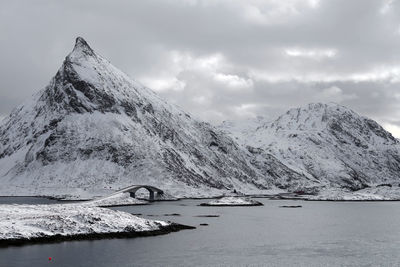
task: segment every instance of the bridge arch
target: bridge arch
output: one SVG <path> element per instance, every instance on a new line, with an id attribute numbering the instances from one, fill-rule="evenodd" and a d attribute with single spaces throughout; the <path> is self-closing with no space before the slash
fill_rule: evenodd
<path id="1" fill-rule="evenodd" d="M 131 186 L 120 191 L 127 193 L 125 192 L 129 192 L 131 197 L 135 198 L 135 195 L 138 190 L 142 188 L 147 189 L 145 190 L 149 191 L 150 196 L 149 199 L 151 201 L 155 199 L 155 195 L 159 196 L 164 194 L 163 190 L 160 189 L 153 186 L 147 185 L 133 185 L 135 186 Z"/>

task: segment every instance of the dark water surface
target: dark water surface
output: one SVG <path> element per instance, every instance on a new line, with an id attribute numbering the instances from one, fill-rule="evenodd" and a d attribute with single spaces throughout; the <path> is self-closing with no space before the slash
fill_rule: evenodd
<path id="1" fill-rule="evenodd" d="M 400 202 L 326 202 L 288 201 L 259 199 L 266 206 L 250 207 L 197 207 L 203 200 L 186 200 L 171 202 L 159 202 L 151 205 L 113 208 L 133 213 L 141 213 L 146 218 L 169 220 L 185 224 L 196 226 L 196 230 L 186 230 L 161 236 L 126 239 L 119 239 L 88 241 L 76 241 L 51 244 L 30 245 L 19 247 L 0 248 L 0 266 L 400 266 Z M 302 208 L 278 208 L 282 205 L 302 205 Z M 198 215 L 221 215 L 217 218 L 194 217 Z M 163 216 L 177 212 L 182 216 Z M 206 222 L 209 226 L 198 226 Z M 0 203 L 4 202 L 4 198 L 0 198 Z M 53 257 L 50 263 L 47 257 Z"/>

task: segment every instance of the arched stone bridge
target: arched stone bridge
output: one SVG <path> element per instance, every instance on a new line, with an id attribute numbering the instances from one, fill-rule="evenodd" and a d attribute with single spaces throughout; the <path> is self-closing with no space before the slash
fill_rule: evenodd
<path id="1" fill-rule="evenodd" d="M 155 199 L 155 194 L 159 195 L 163 195 L 164 194 L 163 190 L 160 189 L 153 186 L 147 185 L 133 185 L 122 189 L 115 193 L 125 193 L 129 192 L 131 197 L 135 198 L 135 195 L 138 190 L 142 188 L 144 188 L 149 191 L 150 196 L 149 199 L 150 201 Z"/>

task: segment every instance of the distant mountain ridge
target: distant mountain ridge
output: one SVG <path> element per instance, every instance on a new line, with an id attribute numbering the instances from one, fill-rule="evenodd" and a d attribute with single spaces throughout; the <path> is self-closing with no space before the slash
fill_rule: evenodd
<path id="1" fill-rule="evenodd" d="M 316 103 L 299 108 L 291 109 L 273 121 L 257 121 L 250 127 L 243 129 L 233 124 L 228 127 L 221 125 L 234 136 L 239 143 L 253 150 L 257 150 L 260 158 L 273 156 L 286 166 L 314 182 L 318 183 L 317 187 L 337 187 L 353 191 L 383 183 L 398 183 L 400 179 L 400 146 L 399 141 L 377 123 L 370 119 L 359 115 L 346 107 L 333 103 L 326 104 Z"/>

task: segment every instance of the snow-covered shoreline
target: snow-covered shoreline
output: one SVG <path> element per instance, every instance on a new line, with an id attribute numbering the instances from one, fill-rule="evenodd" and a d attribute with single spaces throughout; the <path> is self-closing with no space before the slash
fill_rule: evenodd
<path id="1" fill-rule="evenodd" d="M 82 205 L 90 206 L 105 207 L 125 206 L 138 205 L 146 205 L 149 203 L 148 201 L 140 200 L 136 198 L 130 197 L 129 193 L 118 193 L 120 194 L 110 195 L 112 196 L 96 199 L 94 199 L 89 201 L 81 202 Z"/>
<path id="2" fill-rule="evenodd" d="M 184 229 L 194 229 L 192 227 L 164 221 L 152 220 L 141 218 L 125 212 L 79 204 L 78 202 L 71 204 L 33 205 L 0 205 L 0 246 L 5 246 L 22 244 L 36 242 L 49 242 L 69 240 L 133 237 L 140 236 L 145 236 L 163 234 Z"/>
<path id="3" fill-rule="evenodd" d="M 148 202 L 129 197 L 129 194 L 117 194 L 112 196 L 88 201 L 61 204 L 29 205 L 5 204 L 0 206 L 0 246 L 5 246 L 41 242 L 55 242 L 69 240 L 98 239 L 107 238 L 122 238 L 163 234 L 184 229 L 193 229 L 193 227 L 177 224 L 170 222 L 144 219 L 125 212 L 103 208 L 105 206 L 136 205 L 144 204 Z M 338 189 L 321 191 L 318 195 L 306 195 L 285 193 L 268 195 L 253 195 L 252 197 L 275 199 L 287 199 L 317 201 L 400 201 L 400 192 L 398 187 L 380 186 L 362 189 L 354 192 L 346 192 Z M 250 198 L 252 196 L 234 196 L 230 195 L 211 200 L 199 205 L 204 206 L 257 206 L 263 204 Z"/>
<path id="4" fill-rule="evenodd" d="M 400 186 L 386 186 L 378 185 L 355 191 L 345 190 L 341 188 L 324 188 L 318 191 L 314 194 L 310 194 L 299 192 L 288 192 L 284 190 L 274 188 L 269 190 L 256 190 L 234 193 L 227 190 L 209 190 L 199 189 L 197 192 L 189 191 L 184 194 L 181 192 L 174 192 L 174 194 L 167 190 L 166 198 L 156 199 L 156 201 L 165 201 L 185 199 L 217 199 L 223 197 L 239 197 L 241 196 L 274 199 L 308 200 L 323 201 L 400 201 Z M 50 194 L 46 195 L 24 194 L 18 194 L 14 193 L 8 194 L 0 194 L 0 197 L 38 197 L 58 200 L 68 202 L 83 201 L 79 203 L 86 203 L 91 206 L 106 207 L 132 205 L 143 205 L 149 203 L 145 200 L 131 198 L 128 193 L 115 194 L 111 194 L 112 192 L 108 191 L 102 195 L 110 194 L 109 197 L 95 197 L 87 195 L 60 195 Z"/>
<path id="5" fill-rule="evenodd" d="M 223 197 L 223 198 L 212 200 L 206 203 L 201 203 L 200 206 L 261 206 L 264 205 L 260 202 L 253 200 L 249 198 L 237 197 Z"/>
<path id="6" fill-rule="evenodd" d="M 332 201 L 400 201 L 400 188 L 397 187 L 381 186 L 379 187 L 371 187 L 356 191 L 352 192 L 348 192 L 340 190 L 333 190 L 335 189 L 325 190 L 321 191 L 317 196 L 311 196 L 307 197 L 307 200 Z"/>

